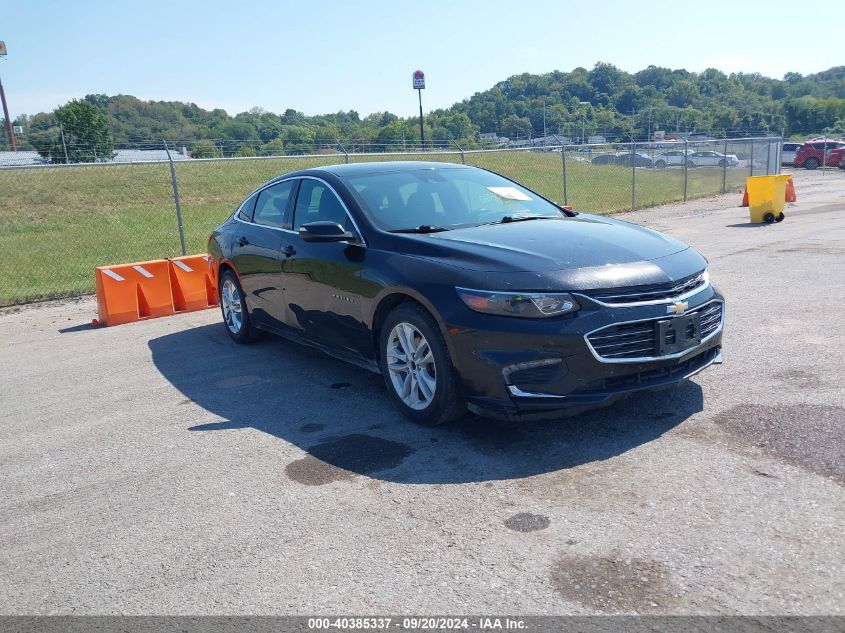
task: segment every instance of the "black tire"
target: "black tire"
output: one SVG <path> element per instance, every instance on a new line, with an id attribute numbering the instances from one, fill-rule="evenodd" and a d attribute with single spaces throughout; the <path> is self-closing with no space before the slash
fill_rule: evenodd
<path id="1" fill-rule="evenodd" d="M 466 411 L 466 403 L 461 393 L 460 379 L 452 363 L 446 344 L 435 320 L 422 306 L 414 302 L 408 302 L 398 305 L 387 317 L 379 334 L 379 363 L 388 393 L 399 410 L 410 420 L 420 425 L 435 426 L 453 421 L 463 416 Z M 410 324 L 424 337 L 433 356 L 436 381 L 434 391 L 429 404 L 424 409 L 414 409 L 403 401 L 393 383 L 387 364 L 388 348 L 393 330 L 400 323 Z"/>
<path id="2" fill-rule="evenodd" d="M 765 214 L 764 213 L 763 219 L 764 223 L 769 224 L 770 224 L 776 221 L 775 215 L 773 213 L 769 212 Z"/>
<path id="3" fill-rule="evenodd" d="M 727 164 L 725 160 L 723 159 L 721 159 L 718 164 L 718 166 L 723 168 L 726 167 Z"/>
<path id="4" fill-rule="evenodd" d="M 693 161 L 689 160 L 686 162 L 686 166 L 689 168 L 695 168 L 696 166 L 696 165 Z"/>
<path id="5" fill-rule="evenodd" d="M 782 212 L 778 214 L 775 219 L 775 222 L 779 222 L 778 223 L 783 221 L 785 217 L 785 214 Z"/>
<path id="6" fill-rule="evenodd" d="M 821 164 L 817 157 L 810 157 L 804 162 L 804 167 L 809 170 L 814 170 L 818 168 Z"/>
<path id="7" fill-rule="evenodd" d="M 663 160 L 659 160 L 654 163 L 654 167 L 657 168 L 661 169 L 666 167 L 667 163 Z"/>
<path id="8" fill-rule="evenodd" d="M 220 306 L 225 328 L 231 339 L 240 344 L 244 344 L 249 343 L 257 339 L 259 334 L 258 330 L 252 326 L 251 320 L 247 306 L 245 296 L 236 274 L 231 270 L 225 270 L 220 277 L 218 288 Z M 229 283 L 237 290 L 238 302 L 240 306 L 240 326 L 236 328 L 227 315 L 227 309 L 224 303 L 224 287 L 228 288 Z"/>

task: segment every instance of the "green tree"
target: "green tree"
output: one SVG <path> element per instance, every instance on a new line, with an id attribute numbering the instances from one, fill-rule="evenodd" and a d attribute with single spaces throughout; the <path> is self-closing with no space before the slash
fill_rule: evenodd
<path id="1" fill-rule="evenodd" d="M 114 152 L 114 144 L 109 128 L 109 118 L 102 109 L 84 100 L 73 100 L 53 111 L 53 120 L 44 120 L 44 125 L 33 126 L 33 137 L 30 142 L 42 156 L 56 162 L 65 162 L 61 134 L 63 127 L 68 162 L 94 162 L 100 160 L 110 160 Z M 36 115 L 33 121 L 40 116 Z"/>
<path id="2" fill-rule="evenodd" d="M 190 153 L 192 158 L 219 158 L 223 156 L 219 148 L 210 140 L 202 140 L 194 143 L 191 148 Z"/>

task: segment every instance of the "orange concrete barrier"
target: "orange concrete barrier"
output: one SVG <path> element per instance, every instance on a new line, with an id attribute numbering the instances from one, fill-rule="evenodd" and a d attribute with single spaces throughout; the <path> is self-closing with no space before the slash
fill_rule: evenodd
<path id="1" fill-rule="evenodd" d="M 165 260 L 150 261 L 95 268 L 96 291 L 98 304 L 98 319 L 93 320 L 95 325 L 117 325 L 142 319 L 169 315 L 174 313 L 168 265 Z"/>
<path id="2" fill-rule="evenodd" d="M 217 305 L 218 299 L 216 284 L 216 275 L 212 269 L 211 261 L 208 255 L 196 255 L 171 258 L 168 262 L 173 303 L 176 312 L 201 310 Z"/>
<path id="3" fill-rule="evenodd" d="M 797 196 L 794 185 L 793 179 L 790 177 L 786 184 L 786 202 L 797 202 Z"/>

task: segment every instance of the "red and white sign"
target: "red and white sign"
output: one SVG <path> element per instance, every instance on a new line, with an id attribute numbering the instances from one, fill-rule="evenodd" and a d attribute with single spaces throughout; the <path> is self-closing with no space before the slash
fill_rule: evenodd
<path id="1" fill-rule="evenodd" d="M 422 70 L 417 70 L 412 74 L 413 84 L 413 89 L 425 89 L 425 76 Z"/>

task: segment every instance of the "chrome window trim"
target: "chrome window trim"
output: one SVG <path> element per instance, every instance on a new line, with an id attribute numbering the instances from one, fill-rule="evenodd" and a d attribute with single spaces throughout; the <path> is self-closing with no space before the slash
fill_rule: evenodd
<path id="1" fill-rule="evenodd" d="M 674 298 L 649 300 L 647 301 L 616 303 L 610 303 L 596 299 L 586 294 L 575 292 L 569 293 L 575 296 L 579 296 L 605 307 L 615 308 L 622 307 L 634 307 L 656 305 L 678 303 L 690 298 L 707 289 L 712 287 L 712 283 L 708 280 L 701 285 Z"/>
<path id="2" fill-rule="evenodd" d="M 719 325 L 711 334 L 701 340 L 697 346 L 672 354 L 660 356 L 652 356 L 625 358 L 606 358 L 599 355 L 593 347 L 589 340 L 589 336 L 605 329 L 617 326 L 644 322 L 665 320 L 669 315 L 643 319 L 636 319 L 628 321 L 616 322 L 597 328 L 585 334 L 584 339 L 589 350 L 595 359 L 602 363 L 615 364 L 636 363 L 669 360 L 682 357 L 698 349 L 723 330 L 725 315 L 724 301 L 716 299 L 702 304 L 679 316 L 685 316 L 686 314 L 699 311 L 714 303 L 718 303 L 722 306 Z"/>
<path id="3" fill-rule="evenodd" d="M 299 235 L 297 231 L 294 230 L 260 224 L 253 221 L 244 221 L 238 217 L 240 211 L 244 203 L 257 193 L 259 194 L 265 189 L 292 180 L 310 179 L 319 181 L 328 188 L 338 200 L 356 231 L 360 239 L 360 245 L 367 246 L 365 239 L 353 216 L 344 202 L 332 186 L 326 181 L 321 178 L 313 176 L 295 176 L 273 181 L 262 186 L 250 193 L 237 208 L 231 217 L 238 222 L 245 224 L 283 232 L 288 234 Z M 340 243 L 350 243 L 346 239 Z"/>

